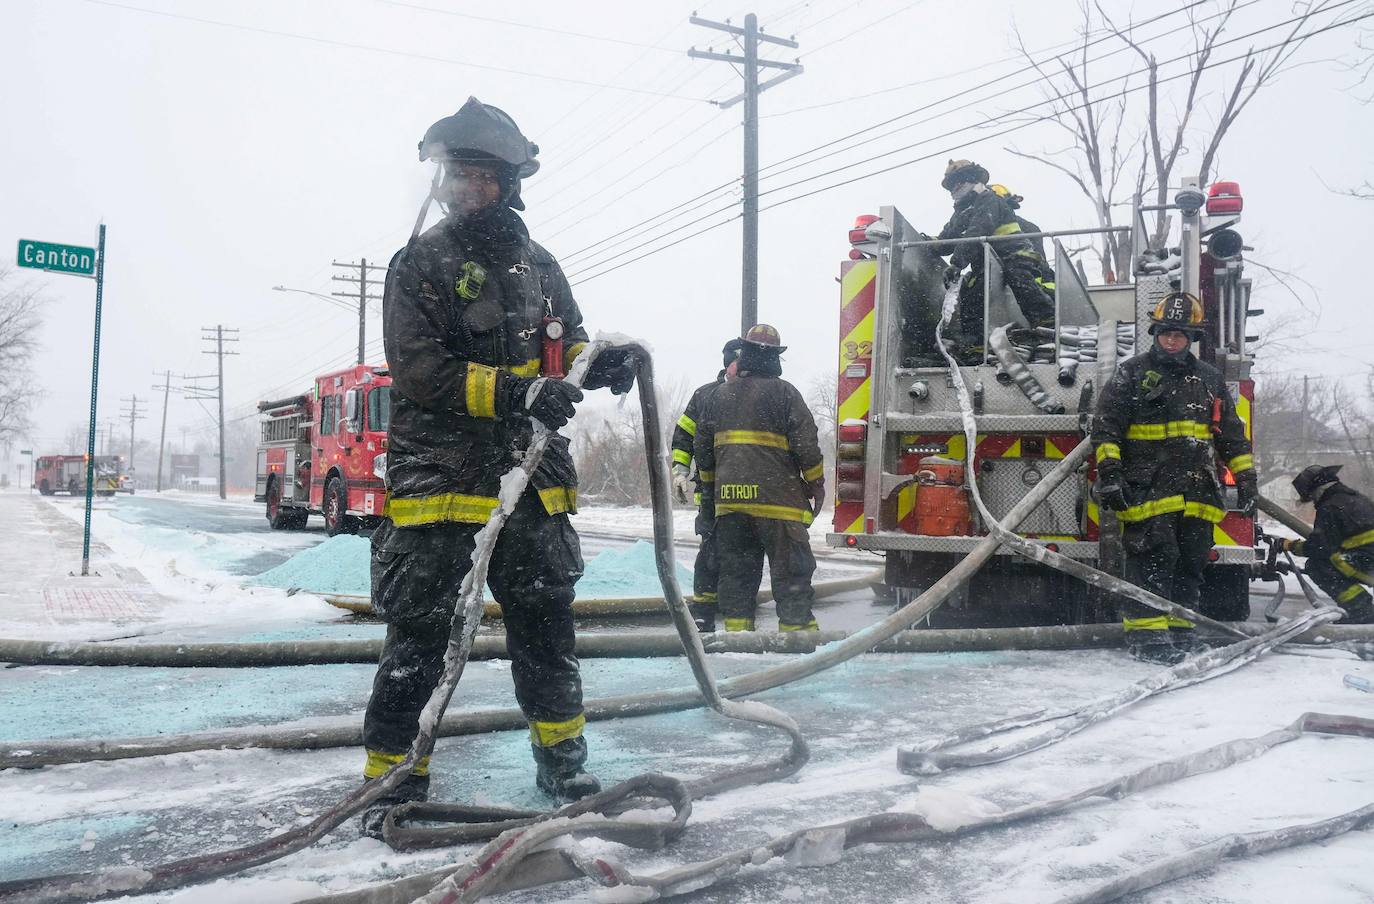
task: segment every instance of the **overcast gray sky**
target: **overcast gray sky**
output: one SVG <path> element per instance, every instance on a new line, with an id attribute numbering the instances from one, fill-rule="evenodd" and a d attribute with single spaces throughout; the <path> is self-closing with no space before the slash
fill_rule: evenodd
<path id="1" fill-rule="evenodd" d="M 687 59 L 687 46 L 726 48 L 725 36 L 687 24 L 690 13 L 738 22 L 752 9 L 770 32 L 796 35 L 802 50 L 771 49 L 773 59 L 801 57 L 806 73 L 763 94 L 761 148 L 765 166 L 1017 70 L 1012 24 L 1037 51 L 1072 41 L 1079 17 L 1073 0 L 763 0 L 752 8 L 729 1 L 555 3 L 209 0 L 0 0 L 0 261 L 12 261 L 19 237 L 89 245 L 102 218 L 109 230 L 100 420 L 117 417 L 119 397 L 150 395 L 155 371 L 210 373 L 200 328 L 220 323 L 243 331 L 226 373 L 229 417 L 251 417 L 255 400 L 305 390 L 312 375 L 353 360 L 357 318 L 316 298 L 271 291 L 278 284 L 329 294 L 332 259 L 386 261 L 407 236 L 431 173 L 414 152 L 423 129 L 473 95 L 505 108 L 540 147 L 543 169 L 524 186 L 532 235 L 562 259 L 590 327 L 641 336 L 655 349 L 661 373 L 701 382 L 715 373 L 718 347 L 739 327 L 740 228 L 731 208 L 741 158 L 740 105 L 723 111 L 705 101 L 737 94 L 741 79 L 727 64 Z M 936 231 L 950 211 L 939 181 L 947 156 L 970 156 L 1026 197 L 1026 214 L 1048 229 L 1092 225 L 1087 204 L 1062 175 L 1006 153 L 1009 143 L 1029 151 L 1063 144 L 1051 130 L 969 126 L 1039 100 L 1035 89 L 1018 75 L 893 124 L 912 126 L 885 139 L 871 132 L 834 157 L 796 161 L 765 171 L 764 207 L 903 161 L 929 158 L 766 210 L 761 221 L 760 311 L 790 345 L 785 374 L 804 387 L 836 362 L 837 274 L 852 217 L 894 203 L 919 228 Z M 1316 36 L 1301 52 L 1299 65 L 1256 98 L 1224 145 L 1218 176 L 1240 181 L 1248 203 L 1242 227 L 1256 260 L 1299 273 L 1321 297 L 1313 351 L 1263 362 L 1268 369 L 1351 376 L 1371 366 L 1366 262 L 1373 205 L 1331 192 L 1374 175 L 1374 109 L 1335 59 L 1353 51 L 1356 27 Z M 41 276 L 51 297 L 34 381 L 46 394 L 33 443 L 48 451 L 86 417 L 93 286 L 80 278 Z M 1289 0 L 1247 0 L 1228 33 L 1241 36 L 1290 16 Z M 1161 61 L 1186 51 L 1177 14 L 1141 32 Z M 214 429 L 204 407 L 173 397 L 168 437 Z M 1293 297 L 1262 280 L 1258 302 L 1275 319 L 1303 316 Z M 1180 7 L 1180 3 L 1106 1 L 1113 14 L 1140 21 Z M 657 229 L 607 238 L 688 200 L 682 216 Z M 1126 52 L 1099 63 L 1103 81 L 1137 65 Z M 1280 37 L 1269 30 L 1217 52 L 1218 60 Z M 638 255 L 715 223 L 725 224 L 633 263 Z M 373 359 L 380 361 L 380 317 L 369 323 Z M 859 161 L 917 141 L 918 147 L 855 166 Z M 1320 23 L 1365 7 L 1352 0 Z M 702 217 L 663 241 L 634 246 Z"/>

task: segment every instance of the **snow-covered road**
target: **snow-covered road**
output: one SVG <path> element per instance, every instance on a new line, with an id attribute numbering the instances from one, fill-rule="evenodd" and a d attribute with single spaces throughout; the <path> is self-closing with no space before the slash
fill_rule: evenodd
<path id="1" fill-rule="evenodd" d="M 948 816 L 1042 799 L 1227 739 L 1261 735 L 1311 709 L 1374 717 L 1374 696 L 1342 686 L 1347 673 L 1374 680 L 1374 662 L 1273 655 L 1235 673 L 1149 701 L 1056 746 L 1009 763 L 915 780 L 896 771 L 895 749 L 967 724 L 1030 710 L 1085 702 L 1153 672 L 1119 651 L 869 655 L 817 677 L 759 695 L 800 722 L 812 746 L 812 760 L 796 777 L 696 802 L 686 835 L 662 852 L 632 851 L 610 843 L 586 842 L 593 851 L 646 872 L 713 856 L 800 828 L 882 811 L 918 809 Z M 1374 801 L 1374 750 L 1366 740 L 1315 737 L 1296 741 L 1243 764 L 1120 800 L 1093 800 L 1057 817 L 936 844 L 861 847 L 831 866 L 791 871 L 776 863 L 749 870 L 737 881 L 684 896 L 691 902 L 859 901 L 926 902 L 1049 902 L 1219 836 L 1328 817 Z M 75 504 L 0 493 L 0 510 L 16 528 L 0 562 L 10 579 L 0 600 L 7 636 L 257 639 L 379 636 L 380 627 L 352 622 L 311 596 L 242 584 L 266 562 L 321 542 L 322 532 L 269 532 L 256 505 L 190 499 L 116 499 L 97 510 L 95 560 L 109 589 L 142 601 L 143 618 L 57 620 L 48 593 L 69 589 Z M 0 770 L 0 880 L 161 860 L 249 843 L 307 818 L 357 783 L 358 749 L 217 751 L 29 770 Z M 0 670 L 0 742 L 185 732 L 316 718 L 357 720 L 369 692 L 372 666 L 339 665 L 253 670 L 18 667 Z M 1145 902 L 1374 901 L 1371 832 L 1357 831 L 1331 842 L 1245 861 L 1126 900 Z M 290 902 L 463 860 L 472 847 L 398 855 L 348 824 L 306 852 L 209 886 L 127 900 L 140 902 Z M 590 725 L 592 765 L 608 783 L 651 769 L 692 776 L 769 754 L 779 739 L 700 710 Z M 523 732 L 441 739 L 434 763 L 435 798 L 542 808 Z M 583 667 L 588 698 L 690 684 L 687 664 L 679 660 L 587 660 Z M 451 708 L 466 711 L 512 705 L 508 663 L 472 663 Z M 512 902 L 627 901 L 583 882 L 506 896 Z M 820 613 L 827 626 L 852 627 L 883 613 L 857 592 Z M 637 515 L 597 512 L 579 523 L 585 534 L 635 535 Z M 721 678 L 778 663 L 778 656 L 716 655 L 710 661 Z M 49 604 L 24 604 L 35 592 Z"/>

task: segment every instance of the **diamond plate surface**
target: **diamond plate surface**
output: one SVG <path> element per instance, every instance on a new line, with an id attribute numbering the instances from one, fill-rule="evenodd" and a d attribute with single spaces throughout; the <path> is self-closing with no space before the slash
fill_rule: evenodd
<path id="1" fill-rule="evenodd" d="M 1016 458 L 1012 459 L 985 459 L 979 469 L 977 480 L 980 494 L 989 511 L 998 522 L 1002 521 L 1016 504 L 1057 466 L 1058 460 Z M 1023 533 L 1058 535 L 1077 535 L 1081 533 L 1077 502 L 1086 494 L 1086 478 L 1075 476 L 1064 481 L 1053 490 L 1047 500 L 1031 512 L 1017 529 Z"/>

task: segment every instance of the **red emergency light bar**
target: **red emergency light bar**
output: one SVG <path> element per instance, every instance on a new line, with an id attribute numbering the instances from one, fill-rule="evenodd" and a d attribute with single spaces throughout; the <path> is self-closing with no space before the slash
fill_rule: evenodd
<path id="1" fill-rule="evenodd" d="M 868 241 L 866 231 L 868 226 L 880 219 L 877 215 L 861 215 L 855 218 L 854 226 L 849 230 L 849 240 L 851 244 L 858 244 Z"/>
<path id="2" fill-rule="evenodd" d="M 1206 203 L 1206 211 L 1209 216 L 1237 215 L 1243 211 L 1243 199 L 1238 182 L 1223 181 L 1214 183 L 1208 188 L 1208 197 Z"/>

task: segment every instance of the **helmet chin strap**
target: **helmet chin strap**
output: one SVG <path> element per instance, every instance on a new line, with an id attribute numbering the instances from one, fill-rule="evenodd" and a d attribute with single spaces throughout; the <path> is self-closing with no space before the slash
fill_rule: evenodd
<path id="1" fill-rule="evenodd" d="M 422 229 L 431 203 L 437 200 L 437 192 L 442 180 L 443 174 L 442 164 L 436 162 L 435 173 L 428 191 L 422 204 L 413 228 L 411 236 L 412 240 L 418 236 Z"/>

